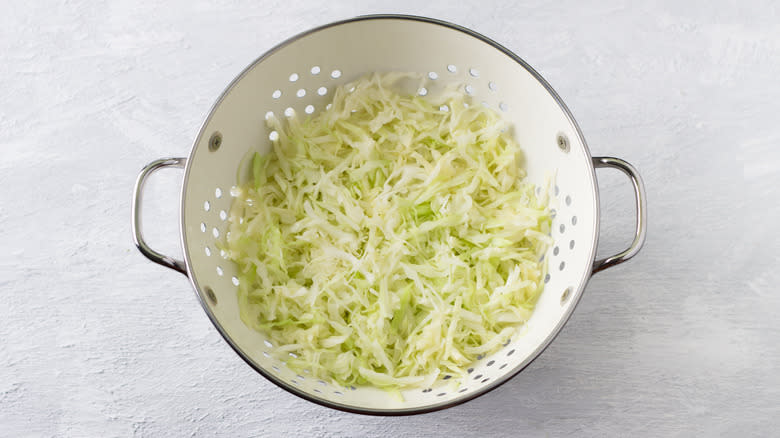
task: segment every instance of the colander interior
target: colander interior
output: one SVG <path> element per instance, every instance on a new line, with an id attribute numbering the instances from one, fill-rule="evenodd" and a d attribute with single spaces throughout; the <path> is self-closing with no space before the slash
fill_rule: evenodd
<path id="1" fill-rule="evenodd" d="M 188 161 L 182 195 L 182 238 L 189 274 L 207 313 L 225 338 L 243 358 L 272 381 L 305 398 L 337 408 L 368 413 L 408 413 L 440 408 L 474 397 L 502 383 L 529 363 L 551 340 L 571 313 L 591 272 L 598 227 L 598 201 L 591 158 L 579 132 L 566 109 L 536 73 L 494 43 L 464 29 L 442 23 L 405 17 L 360 18 L 319 28 L 289 40 L 257 60 L 235 80 L 213 108 L 201 130 Z M 239 316 L 236 294 L 238 281 L 234 264 L 224 258 L 216 244 L 227 233 L 227 214 L 232 200 L 230 194 L 241 161 L 251 151 L 268 152 L 271 143 L 264 119 L 269 111 L 281 116 L 295 112 L 301 117 L 321 111 L 331 99 L 334 88 L 370 72 L 415 71 L 428 79 L 407 92 L 432 92 L 447 83 L 458 83 L 472 98 L 472 104 L 483 104 L 497 110 L 512 123 L 514 134 L 524 150 L 529 179 L 540 187 L 552 176 L 555 214 L 552 235 L 555 242 L 545 256 L 549 269 L 545 289 L 529 322 L 499 351 L 474 362 L 465 378 L 450 378 L 432 387 L 402 391 L 402 398 L 372 387 L 343 387 L 293 371 L 271 354 L 276 347 L 264 335 L 246 327 Z"/>

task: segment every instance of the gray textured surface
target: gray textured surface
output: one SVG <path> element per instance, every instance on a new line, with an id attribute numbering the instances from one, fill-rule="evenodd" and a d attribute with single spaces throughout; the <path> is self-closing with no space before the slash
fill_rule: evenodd
<path id="1" fill-rule="evenodd" d="M 407 1 L 391 6 L 373 2 L 223 2 L 83 1 L 13 1 L 0 16 L 0 257 L 0 436 L 278 436 L 282 434 L 334 436 L 419 435 L 628 436 L 770 436 L 780 427 L 780 311 L 778 239 L 780 167 L 780 16 L 773 2 L 668 2 L 654 7 L 613 1 L 587 5 L 576 2 L 494 2 L 489 6 Z M 146 261 L 130 244 L 129 207 L 133 178 L 144 163 L 162 156 L 185 155 L 209 104 L 238 71 L 273 44 L 315 25 L 364 13 L 389 11 L 434 16 L 468 26 L 503 43 L 538 69 L 563 96 L 582 126 L 594 154 L 614 154 L 635 163 L 644 176 L 649 194 L 650 226 L 646 247 L 634 261 L 595 276 L 570 322 L 549 349 L 523 373 L 493 393 L 450 410 L 411 418 L 373 418 L 335 412 L 293 397 L 264 380 L 241 361 L 220 338 L 197 303 L 184 277 Z M 170 170 L 152 180 L 146 218 L 148 239 L 165 252 L 178 255 L 175 206 L 180 174 Z M 627 243 L 632 228 L 631 192 L 620 175 L 600 171 L 603 216 L 601 253 L 613 252 Z"/>

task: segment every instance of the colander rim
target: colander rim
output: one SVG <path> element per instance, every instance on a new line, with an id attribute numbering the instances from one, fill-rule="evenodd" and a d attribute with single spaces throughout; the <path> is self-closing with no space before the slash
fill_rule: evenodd
<path id="1" fill-rule="evenodd" d="M 250 71 L 265 59 L 290 44 L 311 34 L 330 28 L 355 22 L 374 20 L 406 20 L 438 25 L 467 34 L 495 48 L 519 64 L 535 78 L 542 85 L 555 101 L 573 127 L 587 157 L 591 189 L 595 199 L 593 238 L 590 246 L 589 265 L 593 266 L 599 234 L 600 213 L 599 208 L 599 192 L 596 183 L 595 169 L 591 159 L 591 155 L 582 131 L 571 112 L 557 93 L 543 77 L 525 61 L 510 50 L 493 40 L 471 29 L 447 21 L 421 16 L 398 14 L 374 14 L 358 16 L 321 25 L 295 35 L 274 46 L 253 61 L 233 79 L 215 101 L 204 120 L 194 141 L 186 162 L 180 196 L 180 237 L 187 274 L 196 296 L 209 319 L 226 342 L 249 366 L 262 376 L 282 389 L 292 394 L 322 406 L 350 413 L 379 416 L 403 416 L 429 413 L 453 407 L 477 398 L 497 388 L 513 378 L 540 356 L 558 335 L 573 313 L 592 274 L 591 270 L 586 270 L 571 298 L 571 304 L 560 319 L 552 332 L 516 367 L 505 373 L 484 387 L 451 400 L 413 408 L 383 409 L 361 407 L 335 402 L 312 395 L 276 377 L 254 362 L 251 357 L 236 344 L 222 326 L 206 301 L 191 266 L 186 227 L 184 223 L 187 189 L 193 157 L 197 147 L 206 134 L 206 128 L 216 110 L 235 85 Z"/>

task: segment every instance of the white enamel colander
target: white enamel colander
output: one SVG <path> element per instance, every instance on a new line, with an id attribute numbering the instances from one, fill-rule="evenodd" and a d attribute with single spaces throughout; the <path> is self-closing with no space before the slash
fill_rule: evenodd
<path id="1" fill-rule="evenodd" d="M 282 388 L 308 400 L 337 409 L 365 414 L 400 415 L 427 412 L 453 406 L 492 390 L 518 373 L 543 351 L 569 319 L 591 274 L 632 258 L 643 245 L 646 227 L 646 205 L 642 181 L 636 170 L 622 159 L 591 156 L 573 116 L 549 84 L 523 60 L 497 43 L 473 31 L 449 23 L 421 17 L 384 15 L 359 17 L 326 25 L 293 37 L 270 50 L 241 72 L 216 101 L 202 126 L 188 158 L 168 158 L 151 162 L 137 177 L 133 206 L 133 233 L 136 246 L 149 259 L 187 275 L 207 315 L 230 346 L 258 372 Z M 276 347 L 264 335 L 245 326 L 238 315 L 236 266 L 222 256 L 216 244 L 228 231 L 227 214 L 232 200 L 230 194 L 242 159 L 251 151 L 267 152 L 271 145 L 264 115 L 270 111 L 280 115 L 294 111 L 302 115 L 319 112 L 331 99 L 334 88 L 371 72 L 415 72 L 427 77 L 426 90 L 434 90 L 446 83 L 460 84 L 475 104 L 484 104 L 499 111 L 513 126 L 514 133 L 525 154 L 529 180 L 539 186 L 554 175 L 554 199 L 553 244 L 545 256 L 549 270 L 544 291 L 530 319 L 499 352 L 481 358 L 470 367 L 467 376 L 459 381 L 441 381 L 432 387 L 404 390 L 401 398 L 374 387 L 343 387 L 292 370 L 271 354 Z M 180 205 L 180 234 L 184 257 L 182 261 L 156 252 L 145 243 L 141 229 L 140 214 L 144 182 L 152 172 L 165 167 L 184 168 Z M 630 248 L 609 258 L 595 260 L 599 226 L 599 195 L 594 168 L 611 167 L 624 172 L 632 182 L 636 198 L 636 232 Z"/>

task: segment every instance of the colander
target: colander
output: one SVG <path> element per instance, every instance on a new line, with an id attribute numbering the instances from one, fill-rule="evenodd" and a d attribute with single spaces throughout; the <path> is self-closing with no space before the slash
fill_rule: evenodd
<path id="1" fill-rule="evenodd" d="M 166 158 L 149 163 L 137 177 L 133 205 L 133 233 L 136 246 L 148 259 L 187 275 L 205 311 L 221 335 L 251 367 L 278 386 L 305 399 L 339 410 L 368 414 L 399 415 L 427 412 L 453 406 L 481 395 L 501 385 L 523 369 L 546 348 L 568 320 L 592 274 L 632 258 L 642 248 L 646 229 L 646 205 L 643 183 L 635 168 L 623 160 L 609 157 L 592 157 L 576 121 L 552 87 L 523 60 L 497 43 L 469 29 L 438 20 L 412 16 L 384 15 L 359 17 L 322 26 L 290 38 L 261 56 L 235 78 L 213 105 L 198 134 L 188 158 Z M 461 85 L 473 102 L 494 108 L 512 123 L 514 135 L 524 150 L 529 181 L 540 186 L 552 175 L 554 182 L 552 246 L 546 255 L 549 273 L 545 278 L 545 288 L 529 321 L 498 352 L 480 358 L 469 367 L 465 378 L 440 381 L 432 387 L 403 390 L 401 398 L 374 387 L 344 387 L 294 371 L 271 354 L 276 347 L 266 336 L 245 326 L 238 315 L 236 266 L 219 251 L 217 243 L 226 233 L 231 190 L 243 158 L 251 151 L 268 152 L 271 143 L 264 119 L 269 111 L 279 115 L 311 114 L 324 109 L 336 87 L 369 73 L 393 71 L 416 72 L 427 78 L 423 87 L 405 91 L 423 94 L 449 83 Z M 182 261 L 152 250 L 143 239 L 140 215 L 144 183 L 154 171 L 167 167 L 184 168 L 180 199 L 180 237 L 184 256 Z M 633 185 L 637 215 L 634 239 L 627 249 L 611 257 L 595 260 L 599 228 L 599 193 L 594 169 L 608 167 L 625 172 Z"/>

